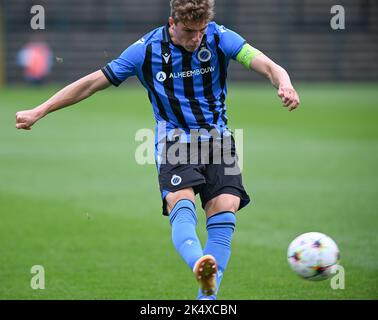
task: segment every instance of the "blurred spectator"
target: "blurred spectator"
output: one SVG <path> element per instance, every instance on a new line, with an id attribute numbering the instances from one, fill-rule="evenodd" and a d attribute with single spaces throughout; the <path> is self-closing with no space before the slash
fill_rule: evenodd
<path id="1" fill-rule="evenodd" d="M 51 50 L 47 43 L 41 39 L 32 39 L 30 42 L 26 43 L 23 47 L 19 52 L 17 56 L 17 63 L 24 68 L 24 77 L 27 82 L 32 84 L 39 85 L 43 83 L 46 78 L 50 73 L 53 61 L 53 55 Z"/>

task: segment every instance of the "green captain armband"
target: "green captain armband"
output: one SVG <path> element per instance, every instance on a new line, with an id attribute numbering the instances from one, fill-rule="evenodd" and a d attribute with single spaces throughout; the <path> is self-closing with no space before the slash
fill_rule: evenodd
<path id="1" fill-rule="evenodd" d="M 236 57 L 236 60 L 243 65 L 248 69 L 251 69 L 250 64 L 253 58 L 254 58 L 259 54 L 262 52 L 246 43 L 242 48 Z"/>

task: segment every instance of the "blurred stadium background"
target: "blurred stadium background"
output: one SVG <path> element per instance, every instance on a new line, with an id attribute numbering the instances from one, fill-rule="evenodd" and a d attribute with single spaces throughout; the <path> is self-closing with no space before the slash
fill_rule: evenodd
<path id="1" fill-rule="evenodd" d="M 19 0 L 15 1 L 1 0 L 0 8 L 0 299 L 194 299 L 196 292 L 196 283 L 171 244 L 169 223 L 160 216 L 160 199 L 155 166 L 138 166 L 133 156 L 138 145 L 134 138 L 139 128 L 153 128 L 153 118 L 145 92 L 130 79 L 120 89 L 110 88 L 75 107 L 50 115 L 35 126 L 31 132 L 16 131 L 14 127 L 14 114 L 19 110 L 33 107 L 44 101 L 63 85 L 100 68 L 147 32 L 166 23 L 169 12 L 169 0 Z M 241 211 L 233 244 L 233 255 L 219 295 L 220 299 L 378 299 L 378 219 L 377 215 L 378 159 L 378 2 L 373 0 L 264 0 L 216 0 L 216 21 L 238 32 L 254 45 L 287 69 L 301 96 L 302 107 L 294 113 L 285 112 L 268 81 L 233 62 L 229 70 L 229 115 L 231 128 L 244 128 L 244 183 L 256 203 Z M 346 290 L 332 290 L 328 281 L 317 283 L 302 281 L 290 271 L 286 261 L 286 250 L 290 240 L 307 230 L 328 233 L 340 245 L 342 262 L 346 272 Z M 51 72 L 42 86 L 26 86 L 17 57 L 23 45 L 36 36 L 45 41 L 53 52 L 53 62 Z M 43 264 L 46 272 L 46 290 L 30 289 L 30 267 Z M 30 7 L 42 4 L 46 14 L 46 30 L 32 30 Z M 332 30 L 330 7 L 337 4 L 345 7 L 345 30 Z M 199 209 L 199 236 L 205 242 L 204 218 Z"/>
<path id="2" fill-rule="evenodd" d="M 378 45 L 378 3 L 372 0 L 344 0 L 340 3 L 327 0 L 287 0 L 283 1 L 275 0 L 258 1 L 244 0 L 216 0 L 217 21 L 242 34 L 249 42 L 262 50 L 289 70 L 294 80 L 349 81 L 378 81 L 377 53 Z M 56 63 L 50 79 L 53 82 L 67 82 L 103 65 L 110 59 L 120 54 L 124 49 L 150 30 L 166 23 L 169 12 L 168 0 L 151 0 L 147 1 L 133 0 L 83 0 L 79 2 L 72 0 L 43 0 L 39 1 L 20 0 L 16 1 L 5 1 L 3 5 L 3 25 L 5 29 L 5 77 L 7 82 L 16 83 L 22 80 L 20 68 L 16 64 L 16 54 L 32 35 L 41 33 L 51 47 L 55 55 L 64 59 L 64 64 Z M 330 26 L 330 7 L 336 4 L 342 4 L 346 11 L 346 30 L 333 31 Z M 30 9 L 33 4 L 43 5 L 46 12 L 46 30 L 36 31 L 29 27 L 31 18 Z M 230 72 L 230 79 L 250 81 L 252 76 L 234 63 Z"/>

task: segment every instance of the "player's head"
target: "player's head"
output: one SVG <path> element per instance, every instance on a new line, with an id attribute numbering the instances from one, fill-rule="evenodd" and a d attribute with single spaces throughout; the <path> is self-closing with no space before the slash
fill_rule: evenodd
<path id="1" fill-rule="evenodd" d="M 214 0 L 170 0 L 171 14 L 169 18 L 169 23 L 174 35 L 174 40 L 188 51 L 193 52 L 198 48 L 206 31 L 207 25 L 214 17 Z"/>

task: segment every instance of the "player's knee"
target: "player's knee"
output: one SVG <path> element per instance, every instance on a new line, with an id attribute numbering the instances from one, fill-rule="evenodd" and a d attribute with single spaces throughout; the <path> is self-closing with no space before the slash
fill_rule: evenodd
<path id="1" fill-rule="evenodd" d="M 240 198 L 237 196 L 229 194 L 222 194 L 208 201 L 205 207 L 207 217 L 209 217 L 217 213 L 225 211 L 231 212 L 235 213 L 239 208 L 240 204 Z"/>
<path id="2" fill-rule="evenodd" d="M 186 188 L 188 189 L 183 189 L 175 192 L 171 192 L 167 194 L 166 198 L 167 209 L 169 213 L 170 213 L 178 201 L 185 199 L 192 201 L 194 204 L 195 200 L 195 196 L 194 192 L 192 188 Z"/>

